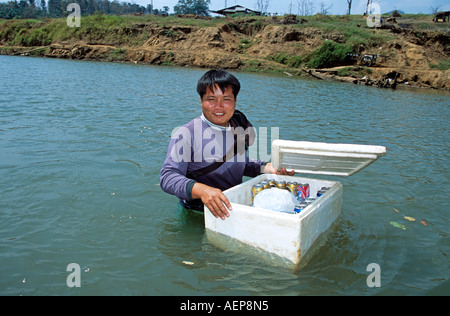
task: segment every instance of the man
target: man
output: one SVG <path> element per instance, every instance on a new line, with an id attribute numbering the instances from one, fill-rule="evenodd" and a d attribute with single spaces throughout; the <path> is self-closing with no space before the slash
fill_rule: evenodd
<path id="1" fill-rule="evenodd" d="M 223 220 L 230 216 L 231 205 L 223 191 L 242 183 L 243 176 L 255 177 L 263 173 L 269 173 L 287 175 L 293 175 L 294 171 L 288 172 L 284 169 L 278 171 L 273 168 L 272 164 L 261 161 L 251 160 L 248 156 L 248 148 L 253 142 L 255 134 L 252 126 L 243 113 L 236 110 L 237 98 L 240 88 L 240 84 L 237 78 L 225 70 L 210 70 L 198 81 L 197 90 L 200 96 L 202 115 L 180 128 L 172 136 L 165 161 L 160 174 L 161 187 L 164 191 L 178 197 L 182 206 L 188 209 L 202 211 L 205 204 L 214 216 Z"/>

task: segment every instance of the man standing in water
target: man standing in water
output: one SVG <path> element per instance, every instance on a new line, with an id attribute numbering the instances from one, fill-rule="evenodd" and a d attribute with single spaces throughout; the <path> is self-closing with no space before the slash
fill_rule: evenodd
<path id="1" fill-rule="evenodd" d="M 202 115 L 196 118 L 177 130 L 172 136 L 165 161 L 160 174 L 161 188 L 166 192 L 178 197 L 182 206 L 186 208 L 203 212 L 203 206 L 206 205 L 214 216 L 224 220 L 230 216 L 231 204 L 222 191 L 242 183 L 243 176 L 255 177 L 263 173 L 269 173 L 287 175 L 293 175 L 295 171 L 287 172 L 284 168 L 279 171 L 274 169 L 271 163 L 249 159 L 248 154 L 248 147 L 254 142 L 255 134 L 252 126 L 243 113 L 236 110 L 237 98 L 240 88 L 240 84 L 237 78 L 225 70 L 211 70 L 202 76 L 197 85 L 197 91 L 200 96 Z"/>

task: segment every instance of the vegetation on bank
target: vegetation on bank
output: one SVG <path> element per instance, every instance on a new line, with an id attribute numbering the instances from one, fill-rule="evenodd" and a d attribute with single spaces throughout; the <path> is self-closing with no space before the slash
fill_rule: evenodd
<path id="1" fill-rule="evenodd" d="M 9 46 L 23 46 L 27 47 L 38 46 L 44 46 L 54 43 L 64 41 L 76 41 L 80 40 L 91 41 L 96 41 L 110 45 L 114 45 L 127 44 L 131 46 L 137 46 L 141 44 L 143 40 L 148 39 L 149 34 L 144 33 L 142 34 L 132 32 L 132 25 L 136 23 L 150 23 L 163 26 L 186 25 L 196 25 L 200 27 L 217 25 L 218 20 L 212 20 L 180 19 L 175 16 L 166 17 L 151 15 L 140 16 L 118 15 L 106 15 L 97 13 L 89 16 L 83 17 L 80 27 L 68 27 L 66 18 L 21 19 L 9 20 L 0 20 L 0 42 Z"/>
<path id="2" fill-rule="evenodd" d="M 84 16 L 80 27 L 68 27 L 66 18 L 21 19 L 7 20 L 0 20 L 0 43 L 4 54 L 10 47 L 44 47 L 54 43 L 64 43 L 81 41 L 118 47 L 109 54 L 108 60 L 125 60 L 126 52 L 126 47 L 138 47 L 147 41 L 151 35 L 147 29 L 136 30 L 135 25 L 153 25 L 167 29 L 165 36 L 174 38 L 178 35 L 170 28 L 188 26 L 200 27 L 221 26 L 228 24 L 236 28 L 240 27 L 247 36 L 241 40 L 236 52 L 245 56 L 247 51 L 254 43 L 252 35 L 269 24 L 276 23 L 275 19 L 267 17 L 237 18 L 238 19 L 222 18 L 198 19 L 173 16 L 139 15 L 106 15 L 97 13 L 89 16 Z M 339 32 L 340 36 L 338 40 L 329 39 L 324 42 L 314 50 L 304 54 L 295 54 L 283 52 L 277 52 L 266 58 L 291 69 L 298 69 L 302 67 L 315 68 L 323 68 L 344 65 L 348 52 L 360 52 L 380 47 L 394 38 L 395 34 L 387 30 L 375 30 L 362 25 L 361 16 L 327 16 L 318 14 L 313 16 L 307 16 L 307 23 L 299 23 L 291 26 L 299 30 L 308 28 L 318 29 L 331 34 Z M 402 20 L 410 23 L 408 27 L 416 32 L 416 36 L 420 38 L 422 32 L 430 31 L 448 34 L 449 28 L 448 23 L 431 23 L 432 15 L 405 15 Z M 261 70 L 260 62 L 247 58 L 242 68 L 249 70 Z M 432 69 L 446 70 L 450 69 L 450 64 L 448 59 L 430 65 Z M 29 53 L 37 55 L 46 53 L 44 48 L 37 48 Z M 170 64 L 170 57 L 163 63 Z"/>

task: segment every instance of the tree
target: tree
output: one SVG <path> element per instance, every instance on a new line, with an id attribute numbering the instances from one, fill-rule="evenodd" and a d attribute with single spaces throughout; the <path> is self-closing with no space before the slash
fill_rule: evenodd
<path id="1" fill-rule="evenodd" d="M 351 13 L 352 0 L 346 0 L 348 5 L 348 15 L 352 14 Z"/>
<path id="2" fill-rule="evenodd" d="M 49 0 L 48 3 L 48 11 L 50 16 L 55 17 L 59 17 L 61 14 L 62 13 L 60 9 L 60 1 L 58 0 Z"/>
<path id="3" fill-rule="evenodd" d="M 257 0 L 256 4 L 257 10 L 258 11 L 262 13 L 260 14 L 264 14 L 267 13 L 270 2 L 269 0 Z"/>
<path id="4" fill-rule="evenodd" d="M 377 0 L 367 0 L 366 10 L 366 14 L 369 15 L 371 13 L 372 9 L 372 4 L 375 2 L 380 2 Z"/>
<path id="5" fill-rule="evenodd" d="M 323 2 L 322 2 L 318 5 L 320 6 L 319 13 L 323 15 L 328 15 L 330 10 L 331 10 L 332 5 L 331 5 L 327 7 L 326 8 L 326 4 Z"/>
<path id="6" fill-rule="evenodd" d="M 305 16 L 307 16 L 313 14 L 314 6 L 313 1 L 309 0 L 297 0 L 298 6 L 298 15 Z"/>
<path id="7" fill-rule="evenodd" d="M 209 0 L 179 0 L 177 4 L 174 8 L 175 15 L 176 14 L 193 14 L 205 16 L 209 16 L 208 9 L 209 11 L 209 4 L 212 2 Z"/>
<path id="8" fill-rule="evenodd" d="M 435 7 L 430 7 L 430 10 L 433 15 L 434 15 L 440 10 L 441 6 L 437 6 Z"/>
<path id="9" fill-rule="evenodd" d="M 372 4 L 375 3 L 380 2 L 380 0 L 367 0 L 366 10 L 366 14 L 369 15 L 372 13 L 373 9 Z"/>

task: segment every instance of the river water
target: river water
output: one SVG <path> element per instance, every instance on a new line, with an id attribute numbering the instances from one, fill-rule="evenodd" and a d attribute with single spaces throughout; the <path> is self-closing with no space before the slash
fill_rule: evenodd
<path id="1" fill-rule="evenodd" d="M 0 56 L 0 295 L 334 295 L 450 295 L 449 264 L 450 247 L 449 202 L 449 140 L 450 96 L 447 92 L 391 90 L 337 83 L 264 75 L 236 73 L 243 85 L 237 104 L 257 128 L 279 127 L 279 135 L 282 139 L 378 145 L 387 146 L 387 154 L 365 170 L 348 178 L 324 177 L 344 184 L 344 202 L 341 215 L 336 224 L 313 250 L 306 263 L 298 268 L 285 267 L 252 253 L 217 247 L 207 239 L 202 216 L 185 212 L 179 208 L 175 197 L 166 194 L 159 188 L 159 173 L 173 128 L 182 125 L 200 114 L 199 98 L 195 91 L 197 80 L 206 70 L 6 56 Z M 69 287 L 67 282 L 73 270 L 67 268 L 71 262 L 80 266 L 81 287 Z M 369 287 L 367 281 L 372 271 L 367 269 L 372 262 L 379 265 L 380 287 Z M 413 223 L 403 217 L 416 218 Z"/>

